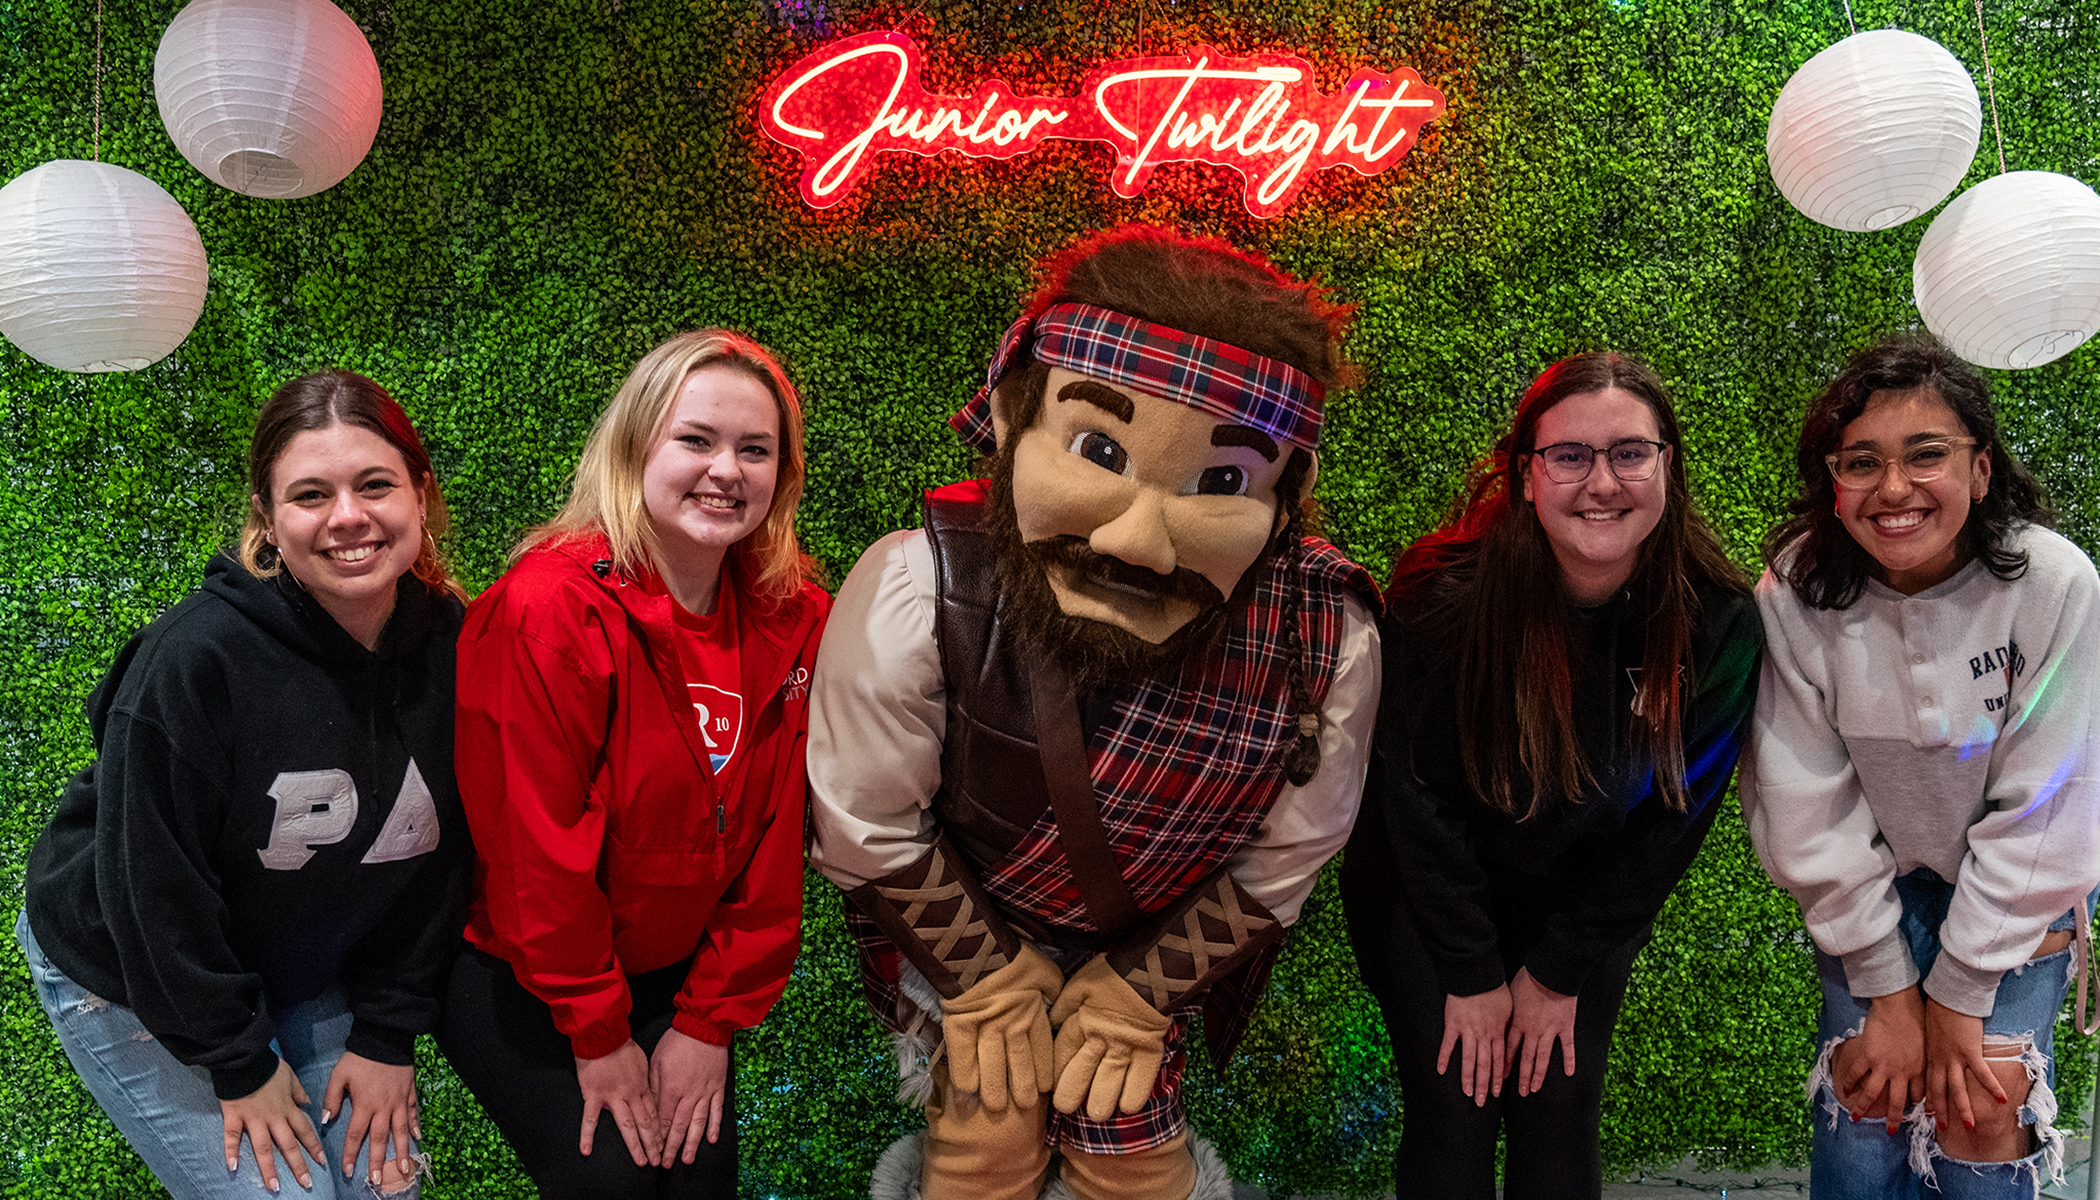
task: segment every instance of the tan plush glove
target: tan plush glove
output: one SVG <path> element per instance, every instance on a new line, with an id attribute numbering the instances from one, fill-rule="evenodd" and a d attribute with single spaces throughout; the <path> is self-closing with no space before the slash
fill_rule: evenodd
<path id="1" fill-rule="evenodd" d="M 1058 995 L 1063 979 L 1058 969 L 1030 946 L 1022 942 L 1011 962 L 987 974 L 956 997 L 942 1000 L 942 1028 L 952 1082 L 959 1090 L 977 1093 L 986 1110 L 1004 1112 L 1011 1103 L 1022 1108 L 1032 1107 L 1052 1083 L 1052 1035 L 1047 1006 Z"/>
<path id="2" fill-rule="evenodd" d="M 1092 958 L 1065 984 L 1049 1017 L 1058 1028 L 1054 1047 L 1056 1084 L 1052 1100 L 1058 1111 L 1070 1114 L 1083 1110 L 1090 1120 L 1106 1120 L 1116 1112 L 1134 1113 L 1148 1100 L 1160 1069 L 1171 1019 L 1150 1005 L 1113 969 L 1105 955 Z"/>

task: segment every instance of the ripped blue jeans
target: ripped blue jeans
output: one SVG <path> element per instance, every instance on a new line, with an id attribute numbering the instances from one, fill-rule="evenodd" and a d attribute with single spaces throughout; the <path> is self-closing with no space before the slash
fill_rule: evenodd
<path id="1" fill-rule="evenodd" d="M 352 1019 L 342 990 L 333 988 L 317 999 L 272 1014 L 279 1054 L 293 1067 L 310 1099 L 304 1107 L 329 1157 L 329 1163 L 307 1162 L 314 1187 L 302 1189 L 281 1151 L 276 1158 L 280 1189 L 275 1198 L 266 1190 L 249 1139 L 241 1139 L 238 1171 L 225 1169 L 222 1111 L 206 1071 L 182 1064 L 145 1029 L 131 1009 L 90 993 L 53 964 L 35 939 L 24 913 L 18 917 L 14 932 L 27 957 L 32 986 L 69 1059 L 90 1093 L 175 1200 L 368 1200 L 416 1200 L 420 1179 L 399 1190 L 382 1193 L 362 1176 L 347 1179 L 340 1170 L 349 1122 L 347 1109 L 325 1124 L 320 1111 L 329 1077 L 342 1055 Z"/>
<path id="2" fill-rule="evenodd" d="M 1926 1200 L 2031 1200 L 2045 1180 L 2061 1177 L 2065 1136 L 2055 1128 L 2053 1029 L 2069 986 L 2073 947 L 2025 963 L 2003 975 L 1991 1014 L 1984 1022 L 1985 1039 L 2024 1042 L 2022 1055 L 2031 1084 L 2019 1121 L 2033 1128 L 2037 1148 L 2025 1158 L 2009 1162 L 1970 1163 L 1948 1157 L 1940 1150 L 1922 1103 L 1914 1105 L 1898 1135 L 1889 1137 L 1881 1120 L 1849 1120 L 1834 1095 L 1830 1065 L 1836 1044 L 1860 1033 L 1871 1003 L 1850 994 L 1841 961 L 1818 950 L 1816 958 L 1824 1002 L 1816 1033 L 1820 1054 L 1806 1086 L 1814 1108 L 1810 1192 L 1818 1200 L 1882 1200 L 1899 1197 Z M 1955 890 L 1931 870 L 1921 868 L 1894 881 L 1904 909 L 1900 927 L 1922 978 L 1929 974 L 1940 950 L 1939 932 Z M 2075 913 L 2065 912 L 2050 929 L 2074 929 Z"/>

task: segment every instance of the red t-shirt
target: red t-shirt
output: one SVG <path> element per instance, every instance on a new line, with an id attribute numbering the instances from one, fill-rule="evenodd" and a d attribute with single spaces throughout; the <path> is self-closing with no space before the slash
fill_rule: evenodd
<path id="1" fill-rule="evenodd" d="M 713 773 L 719 785 L 732 789 L 742 761 L 737 754 L 744 735 L 746 704 L 741 692 L 741 663 L 737 634 L 735 588 L 721 585 L 714 613 L 695 615 L 673 601 L 672 608 L 678 658 Z"/>

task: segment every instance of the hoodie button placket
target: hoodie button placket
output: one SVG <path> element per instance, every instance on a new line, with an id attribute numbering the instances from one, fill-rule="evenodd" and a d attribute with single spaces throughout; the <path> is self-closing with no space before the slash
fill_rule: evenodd
<path id="1" fill-rule="evenodd" d="M 1948 736 L 1948 719 L 1942 704 L 1944 697 L 1938 657 L 1934 655 L 1932 623 L 1926 618 L 1930 609 L 1920 602 L 1906 599 L 1898 606 L 1898 621 L 1907 663 L 1909 706 L 1913 716 L 1916 744 L 1925 746 L 1945 744 Z"/>

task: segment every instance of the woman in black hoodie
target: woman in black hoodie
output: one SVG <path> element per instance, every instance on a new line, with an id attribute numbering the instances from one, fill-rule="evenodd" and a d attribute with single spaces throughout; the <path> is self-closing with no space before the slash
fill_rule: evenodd
<path id="1" fill-rule="evenodd" d="M 1655 370 L 1627 355 L 1591 352 L 1549 366 L 1520 399 L 1510 430 L 1475 470 L 1461 508 L 1400 556 L 1388 594 L 1377 760 L 1342 870 L 1342 894 L 1358 963 L 1384 1017 L 1405 1105 L 1395 1178 L 1400 1199 L 1495 1200 L 1498 1135 L 1506 1133 L 1501 1190 L 1511 1200 L 1593 1200 L 1601 1194 L 1600 1121 L 1610 1037 L 1637 952 L 1716 816 L 1750 721 L 1761 653 L 1761 627 L 1745 582 L 1691 502 L 1676 414 Z"/>
<path id="2" fill-rule="evenodd" d="M 410 1195 L 416 1184 L 413 1038 L 435 1024 L 438 982 L 462 924 L 472 857 L 452 775 L 453 660 L 462 602 L 435 549 L 445 514 L 428 456 L 403 411 L 376 383 L 344 371 L 295 378 L 263 407 L 249 454 L 253 495 L 238 557 L 214 556 L 203 586 L 130 640 L 87 705 L 98 758 L 73 779 L 28 862 L 27 905 L 16 925 L 40 999 L 83 1083 L 175 1197 L 250 1196 L 278 1190 L 276 1154 L 312 1195 Z M 362 1182 L 339 1187 L 334 1170 L 308 1170 L 307 1158 L 349 1171 L 367 1148 Z"/>

